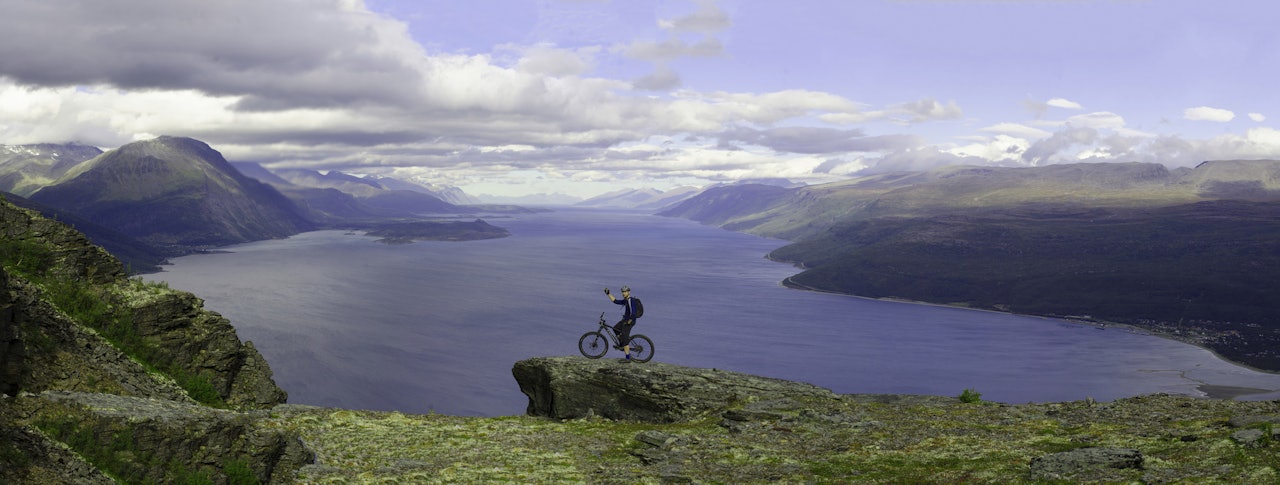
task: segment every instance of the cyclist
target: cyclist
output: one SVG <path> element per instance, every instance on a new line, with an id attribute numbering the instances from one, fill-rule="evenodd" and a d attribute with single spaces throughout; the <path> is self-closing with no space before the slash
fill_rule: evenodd
<path id="1" fill-rule="evenodd" d="M 641 313 L 636 310 L 637 299 L 631 297 L 629 286 L 625 285 L 621 287 L 622 298 L 619 299 L 612 295 L 609 288 L 604 289 L 605 293 L 613 303 L 624 306 L 624 313 L 622 319 L 613 327 L 619 338 L 619 345 L 625 356 L 620 362 L 631 362 L 630 347 L 630 333 Z"/>

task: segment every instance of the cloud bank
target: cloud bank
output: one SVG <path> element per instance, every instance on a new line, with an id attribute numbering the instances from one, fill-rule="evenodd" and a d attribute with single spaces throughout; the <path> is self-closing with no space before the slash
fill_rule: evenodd
<path id="1" fill-rule="evenodd" d="M 1252 125 L 1230 132 L 1171 132 L 1154 123 L 1135 124 L 1086 91 L 1057 86 L 1063 96 L 1003 96 L 994 102 L 948 86 L 950 79 L 921 80 L 889 70 L 873 71 L 855 48 L 829 60 L 851 66 L 815 88 L 802 78 L 766 88 L 686 89 L 683 74 L 707 65 L 727 66 L 754 53 L 735 49 L 748 41 L 737 17 L 749 6 L 694 0 L 673 14 L 631 19 L 641 36 L 594 42 L 579 37 L 535 38 L 446 52 L 415 36 L 412 22 L 377 12 L 360 0 L 229 0 L 213 2 L 50 0 L 40 2 L 0 1 L 0 144 L 80 141 L 108 148 L 162 134 L 199 137 L 234 160 L 256 161 L 266 165 L 401 176 L 450 185 L 503 184 L 518 192 L 521 181 L 539 181 L 537 187 L 602 191 L 619 186 L 668 185 L 783 176 L 810 182 L 832 181 L 851 174 L 957 164 L 1032 165 L 1086 161 L 1146 161 L 1188 166 L 1212 158 L 1280 157 L 1280 137 L 1259 111 L 1238 118 L 1232 110 L 1191 101 L 1160 115 L 1189 130 L 1208 123 Z M 779 35 L 777 48 L 827 49 L 807 44 L 790 45 Z M 770 66 L 728 80 L 737 87 Z M 590 8 L 639 8 L 603 2 Z M 900 69 L 910 69 L 916 61 L 903 58 Z M 992 104 L 1015 108 L 993 113 Z M 773 29 L 796 28 L 779 20 Z M 796 39 L 806 30 L 785 30 Z"/>

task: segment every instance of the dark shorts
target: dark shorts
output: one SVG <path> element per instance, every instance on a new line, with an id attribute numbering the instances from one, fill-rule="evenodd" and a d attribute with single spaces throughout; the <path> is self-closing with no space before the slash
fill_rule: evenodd
<path id="1" fill-rule="evenodd" d="M 614 326 L 619 338 L 619 344 L 624 346 L 628 344 L 630 339 L 630 333 L 635 324 L 633 320 L 624 319 L 620 321 Z"/>

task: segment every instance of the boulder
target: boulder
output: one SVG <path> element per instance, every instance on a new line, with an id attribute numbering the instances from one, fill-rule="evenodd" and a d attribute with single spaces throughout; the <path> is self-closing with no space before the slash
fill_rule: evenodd
<path id="1" fill-rule="evenodd" d="M 715 369 L 687 367 L 662 363 L 625 363 L 610 359 L 593 360 L 580 357 L 541 357 L 518 361 L 512 370 L 521 390 L 528 398 L 527 414 L 562 419 L 574 419 L 594 415 L 610 419 L 662 423 L 686 421 L 726 410 L 749 402 L 787 398 L 799 400 L 839 400 L 838 396 L 830 390 L 809 384 L 757 376 Z"/>

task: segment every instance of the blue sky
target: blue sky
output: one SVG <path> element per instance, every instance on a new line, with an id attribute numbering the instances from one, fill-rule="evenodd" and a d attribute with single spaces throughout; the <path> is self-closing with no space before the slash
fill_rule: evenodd
<path id="1" fill-rule="evenodd" d="M 53 0 L 0 2 L 0 144 L 80 141 L 106 148 L 163 134 L 203 139 L 232 160 L 257 161 L 271 168 L 306 168 L 386 175 L 460 187 L 472 194 L 514 195 L 555 192 L 587 197 L 618 188 L 665 188 L 771 177 L 818 183 L 869 173 L 963 164 L 1021 166 L 1081 162 L 1157 162 L 1178 168 L 1211 159 L 1280 158 L 1280 107 L 1273 86 L 1280 77 L 1280 37 L 1272 24 L 1280 9 L 1270 1 L 1029 1 L 499 0 L 231 0 L 216 2 Z"/>

